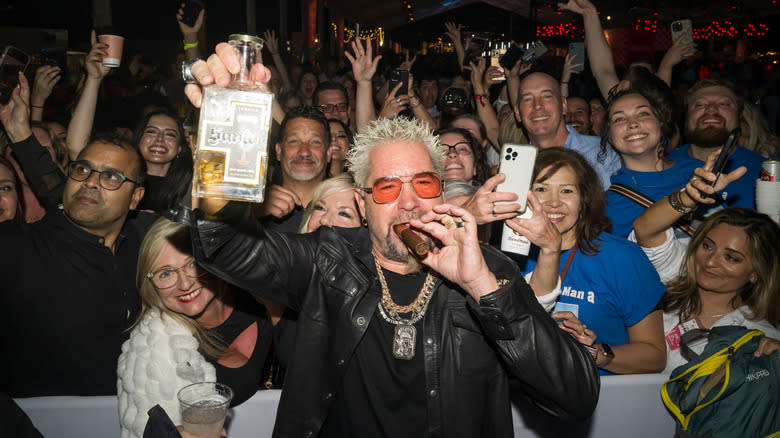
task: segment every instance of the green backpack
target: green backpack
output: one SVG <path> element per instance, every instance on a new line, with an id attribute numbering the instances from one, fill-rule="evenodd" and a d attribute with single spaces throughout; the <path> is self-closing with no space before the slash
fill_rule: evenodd
<path id="1" fill-rule="evenodd" d="M 673 370 L 669 380 L 662 385 L 661 394 L 663 402 L 677 424 L 676 437 L 710 437 L 715 438 L 728 437 L 743 438 L 776 436 L 780 430 L 780 362 L 776 353 L 759 357 L 752 356 L 765 333 L 758 330 L 750 330 L 737 326 L 725 326 L 699 331 L 710 339 L 701 355 Z"/>

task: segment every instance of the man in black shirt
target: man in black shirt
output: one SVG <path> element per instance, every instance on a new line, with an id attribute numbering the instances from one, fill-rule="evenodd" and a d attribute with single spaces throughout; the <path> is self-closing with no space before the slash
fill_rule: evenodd
<path id="1" fill-rule="evenodd" d="M 3 358 L 0 373 L 0 390 L 14 397 L 53 395 L 104 395 L 116 393 L 116 363 L 127 329 L 134 321 L 140 306 L 134 280 L 138 249 L 146 229 L 154 218 L 150 215 L 129 216 L 144 194 L 145 163 L 132 145 L 118 138 L 94 139 L 68 167 L 68 178 L 65 182 L 53 162 L 41 158 L 43 149 L 31 135 L 26 117 L 29 88 L 21 77 L 22 86 L 8 105 L 0 107 L 0 117 L 13 144 L 11 145 L 33 187 L 62 188 L 62 211 L 50 209 L 42 221 L 31 224 L 0 222 L 0 276 L 3 280 L 0 284 L 0 354 Z"/>
<path id="2" fill-rule="evenodd" d="M 330 129 L 326 118 L 320 111 L 310 107 L 299 107 L 291 110 L 282 122 L 279 135 L 280 141 L 275 145 L 276 153 L 280 166 L 275 170 L 281 170 L 281 184 L 274 184 L 270 182 L 263 203 L 256 206 L 254 210 L 256 216 L 264 218 L 264 224 L 270 228 L 278 231 L 297 232 L 300 226 L 305 207 L 310 203 L 315 189 L 327 174 L 327 166 L 330 161 Z"/>

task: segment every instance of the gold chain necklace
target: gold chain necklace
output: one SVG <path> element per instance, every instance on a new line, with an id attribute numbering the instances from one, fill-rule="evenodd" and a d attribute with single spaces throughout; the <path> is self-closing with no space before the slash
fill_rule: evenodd
<path id="1" fill-rule="evenodd" d="M 425 312 L 433 294 L 436 278 L 433 274 L 429 272 L 419 293 L 413 302 L 405 306 L 400 306 L 393 302 L 383 271 L 376 257 L 374 257 L 377 273 L 382 289 L 382 298 L 378 304 L 378 309 L 382 318 L 395 326 L 392 350 L 393 356 L 398 359 L 411 360 L 415 354 L 416 329 L 413 325 L 421 319 Z M 397 313 L 409 313 L 413 314 L 407 319 L 399 317 Z"/>

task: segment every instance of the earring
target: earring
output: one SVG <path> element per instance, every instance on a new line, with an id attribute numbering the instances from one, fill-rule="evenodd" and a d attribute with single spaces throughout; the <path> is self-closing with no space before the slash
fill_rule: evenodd
<path id="1" fill-rule="evenodd" d="M 361 224 L 363 227 L 367 227 L 368 225 L 367 220 L 364 218 L 361 219 Z"/>

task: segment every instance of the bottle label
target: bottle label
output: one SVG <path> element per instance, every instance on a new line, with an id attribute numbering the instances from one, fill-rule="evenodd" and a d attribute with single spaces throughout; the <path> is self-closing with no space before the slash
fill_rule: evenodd
<path id="1" fill-rule="evenodd" d="M 221 181 L 245 184 L 259 184 L 263 175 L 263 164 L 267 150 L 267 143 L 269 127 L 268 118 L 269 105 L 249 102 L 230 101 L 226 117 L 208 117 L 204 120 L 200 147 L 201 159 L 208 163 L 200 163 L 201 177 L 204 183 Z"/>

